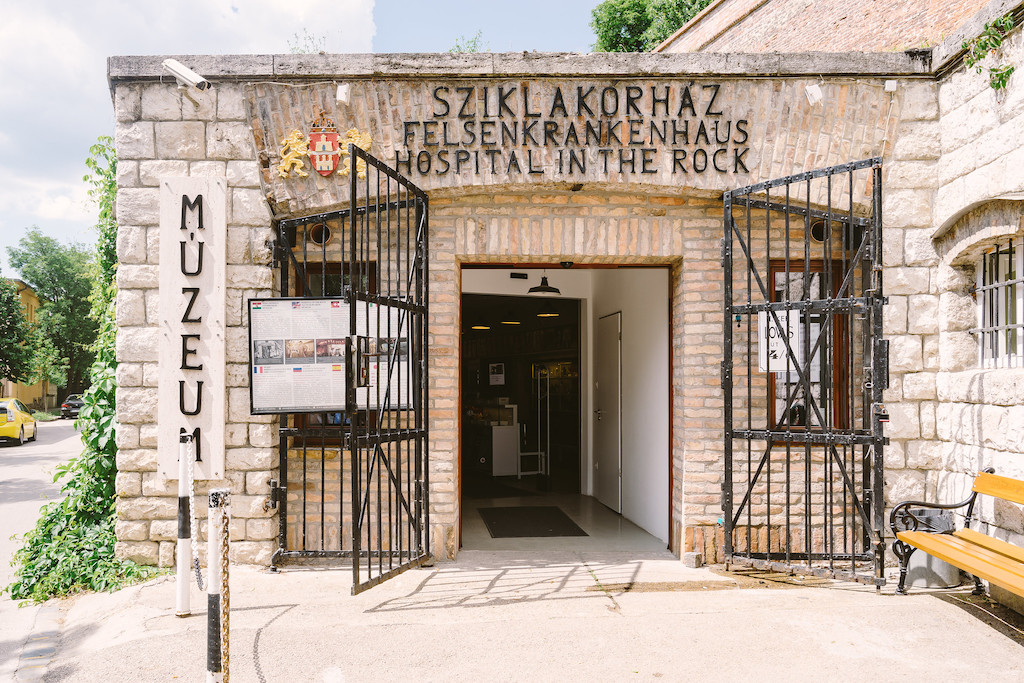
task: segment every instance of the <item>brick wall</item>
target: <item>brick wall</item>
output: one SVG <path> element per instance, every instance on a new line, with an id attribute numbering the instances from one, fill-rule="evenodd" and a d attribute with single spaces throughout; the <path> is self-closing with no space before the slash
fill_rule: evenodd
<path id="1" fill-rule="evenodd" d="M 669 78 L 638 75 L 619 78 L 438 79 L 426 70 L 421 77 L 345 81 L 351 87 L 348 104 L 336 102 L 334 83 L 256 83 L 246 87 L 264 187 L 278 215 L 291 216 L 342 206 L 347 200 L 348 178 L 278 174 L 282 139 L 293 130 L 307 130 L 317 109 L 323 109 L 342 132 L 351 127 L 371 135 L 371 153 L 397 168 L 425 191 L 453 190 L 472 185 L 502 186 L 595 183 L 614 190 L 624 185 L 678 187 L 713 193 L 789 174 L 884 154 L 904 98 L 898 96 L 892 109 L 881 79 L 819 78 L 752 79 L 714 76 Z M 818 107 L 808 104 L 804 87 L 818 83 L 825 99 Z M 587 136 L 587 125 L 604 127 L 600 143 Z M 499 93 L 508 91 L 511 113 L 499 107 Z M 516 141 L 504 135 L 502 125 L 519 126 Z M 585 114 L 579 92 L 590 93 L 584 101 L 595 113 Z M 584 168 L 569 164 L 569 153 L 586 163 Z M 600 103 L 607 94 L 608 111 L 615 113 L 603 116 Z M 649 172 L 644 172 L 643 150 L 649 150 Z M 460 167 L 455 154 L 464 149 L 466 161 Z M 489 128 L 488 144 L 482 144 L 485 123 Z M 522 134 L 526 125 L 532 126 L 530 136 Z M 551 139 L 542 133 L 550 123 Z M 668 108 L 662 101 L 668 91 Z"/>
<path id="2" fill-rule="evenodd" d="M 715 524 L 720 510 L 721 400 L 719 377 L 721 314 L 721 271 L 718 265 L 723 210 L 718 199 L 666 194 L 654 188 L 649 192 L 573 192 L 569 191 L 480 193 L 473 187 L 466 192 L 437 197 L 431 201 L 431 409 L 432 502 L 438 515 L 451 518 L 435 531 L 435 543 L 442 542 L 453 552 L 455 514 L 458 506 L 457 455 L 459 430 L 458 401 L 459 264 L 466 263 L 553 263 L 570 260 L 578 264 L 671 265 L 673 434 L 672 453 L 673 548 L 678 552 L 681 527 L 685 525 Z"/>
<path id="3" fill-rule="evenodd" d="M 701 17 L 672 39 L 659 51 L 670 52 L 864 52 L 911 49 L 938 44 L 991 0 L 962 0 L 958 2 L 910 2 L 896 3 L 885 0 L 736 0 L 720 0 Z"/>

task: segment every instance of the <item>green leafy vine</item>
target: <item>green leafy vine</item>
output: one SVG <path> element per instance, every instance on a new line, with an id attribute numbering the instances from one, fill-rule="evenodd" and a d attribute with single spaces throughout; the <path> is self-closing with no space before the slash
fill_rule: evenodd
<path id="1" fill-rule="evenodd" d="M 44 505 L 34 529 L 28 532 L 12 563 L 16 569 L 13 582 L 3 589 L 15 600 L 41 601 L 85 589 L 99 591 L 112 590 L 126 583 L 147 578 L 158 570 L 115 557 L 116 492 L 115 487 L 116 469 L 115 354 L 116 325 L 114 316 L 116 257 L 115 247 L 117 227 L 114 212 L 116 189 L 116 159 L 112 138 L 102 136 L 91 149 L 87 165 L 92 172 L 83 179 L 92 186 L 89 194 L 99 206 L 97 252 L 94 267 L 90 314 L 99 324 L 95 360 L 90 369 L 91 385 L 82 398 L 84 402 L 77 423 L 85 449 L 81 455 L 58 467 L 54 480 L 62 481 L 63 499 Z"/>
<path id="2" fill-rule="evenodd" d="M 962 44 L 962 48 L 966 51 L 965 63 L 968 69 L 973 68 L 980 74 L 986 70 L 980 63 L 987 57 L 997 51 L 1014 25 L 1012 17 L 1008 14 L 984 25 L 983 31 L 980 35 Z M 988 67 L 989 81 L 990 87 L 998 91 L 1006 88 L 1008 80 L 1015 70 L 1014 65 L 998 64 Z"/>

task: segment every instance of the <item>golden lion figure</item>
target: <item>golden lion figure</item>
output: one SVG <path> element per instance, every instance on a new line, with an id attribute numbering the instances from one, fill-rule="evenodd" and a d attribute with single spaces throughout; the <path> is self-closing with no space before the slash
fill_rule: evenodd
<path id="1" fill-rule="evenodd" d="M 290 132 L 281 142 L 282 147 L 280 152 L 282 160 L 277 169 L 280 178 L 287 178 L 293 169 L 301 178 L 310 175 L 302 169 L 304 157 L 308 156 L 308 141 L 302 132 L 296 129 Z"/>
<path id="2" fill-rule="evenodd" d="M 361 149 L 368 152 L 372 143 L 372 137 L 367 133 L 360 133 L 357 128 L 352 128 L 346 131 L 345 136 L 339 143 L 340 152 L 344 160 L 343 167 L 337 172 L 343 176 L 347 176 L 351 170 L 351 158 L 348 152 L 348 146 L 351 142 Z M 366 162 L 360 158 L 357 162 L 357 177 L 360 179 L 366 179 Z"/>

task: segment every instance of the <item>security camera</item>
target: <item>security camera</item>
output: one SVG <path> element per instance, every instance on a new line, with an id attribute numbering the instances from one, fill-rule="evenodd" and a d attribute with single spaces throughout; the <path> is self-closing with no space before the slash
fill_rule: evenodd
<path id="1" fill-rule="evenodd" d="M 183 87 L 187 85 L 194 87 L 201 91 L 208 89 L 212 84 L 199 74 L 185 66 L 176 60 L 168 58 L 162 62 L 163 67 L 178 80 L 179 86 Z"/>

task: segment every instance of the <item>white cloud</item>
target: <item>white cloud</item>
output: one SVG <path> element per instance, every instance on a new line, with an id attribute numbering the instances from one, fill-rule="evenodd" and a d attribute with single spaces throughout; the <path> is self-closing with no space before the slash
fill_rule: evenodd
<path id="1" fill-rule="evenodd" d="M 8 168 L 0 168 L 0 204 L 8 217 L 1 219 L 4 223 L 8 223 L 11 216 L 20 216 L 26 225 L 11 225 L 5 230 L 22 228 L 35 224 L 45 229 L 47 221 L 80 221 L 87 225 L 91 225 L 95 218 L 96 209 L 92 204 L 88 194 L 88 189 L 84 182 L 69 182 L 56 180 L 49 178 L 37 178 L 13 175 Z"/>

